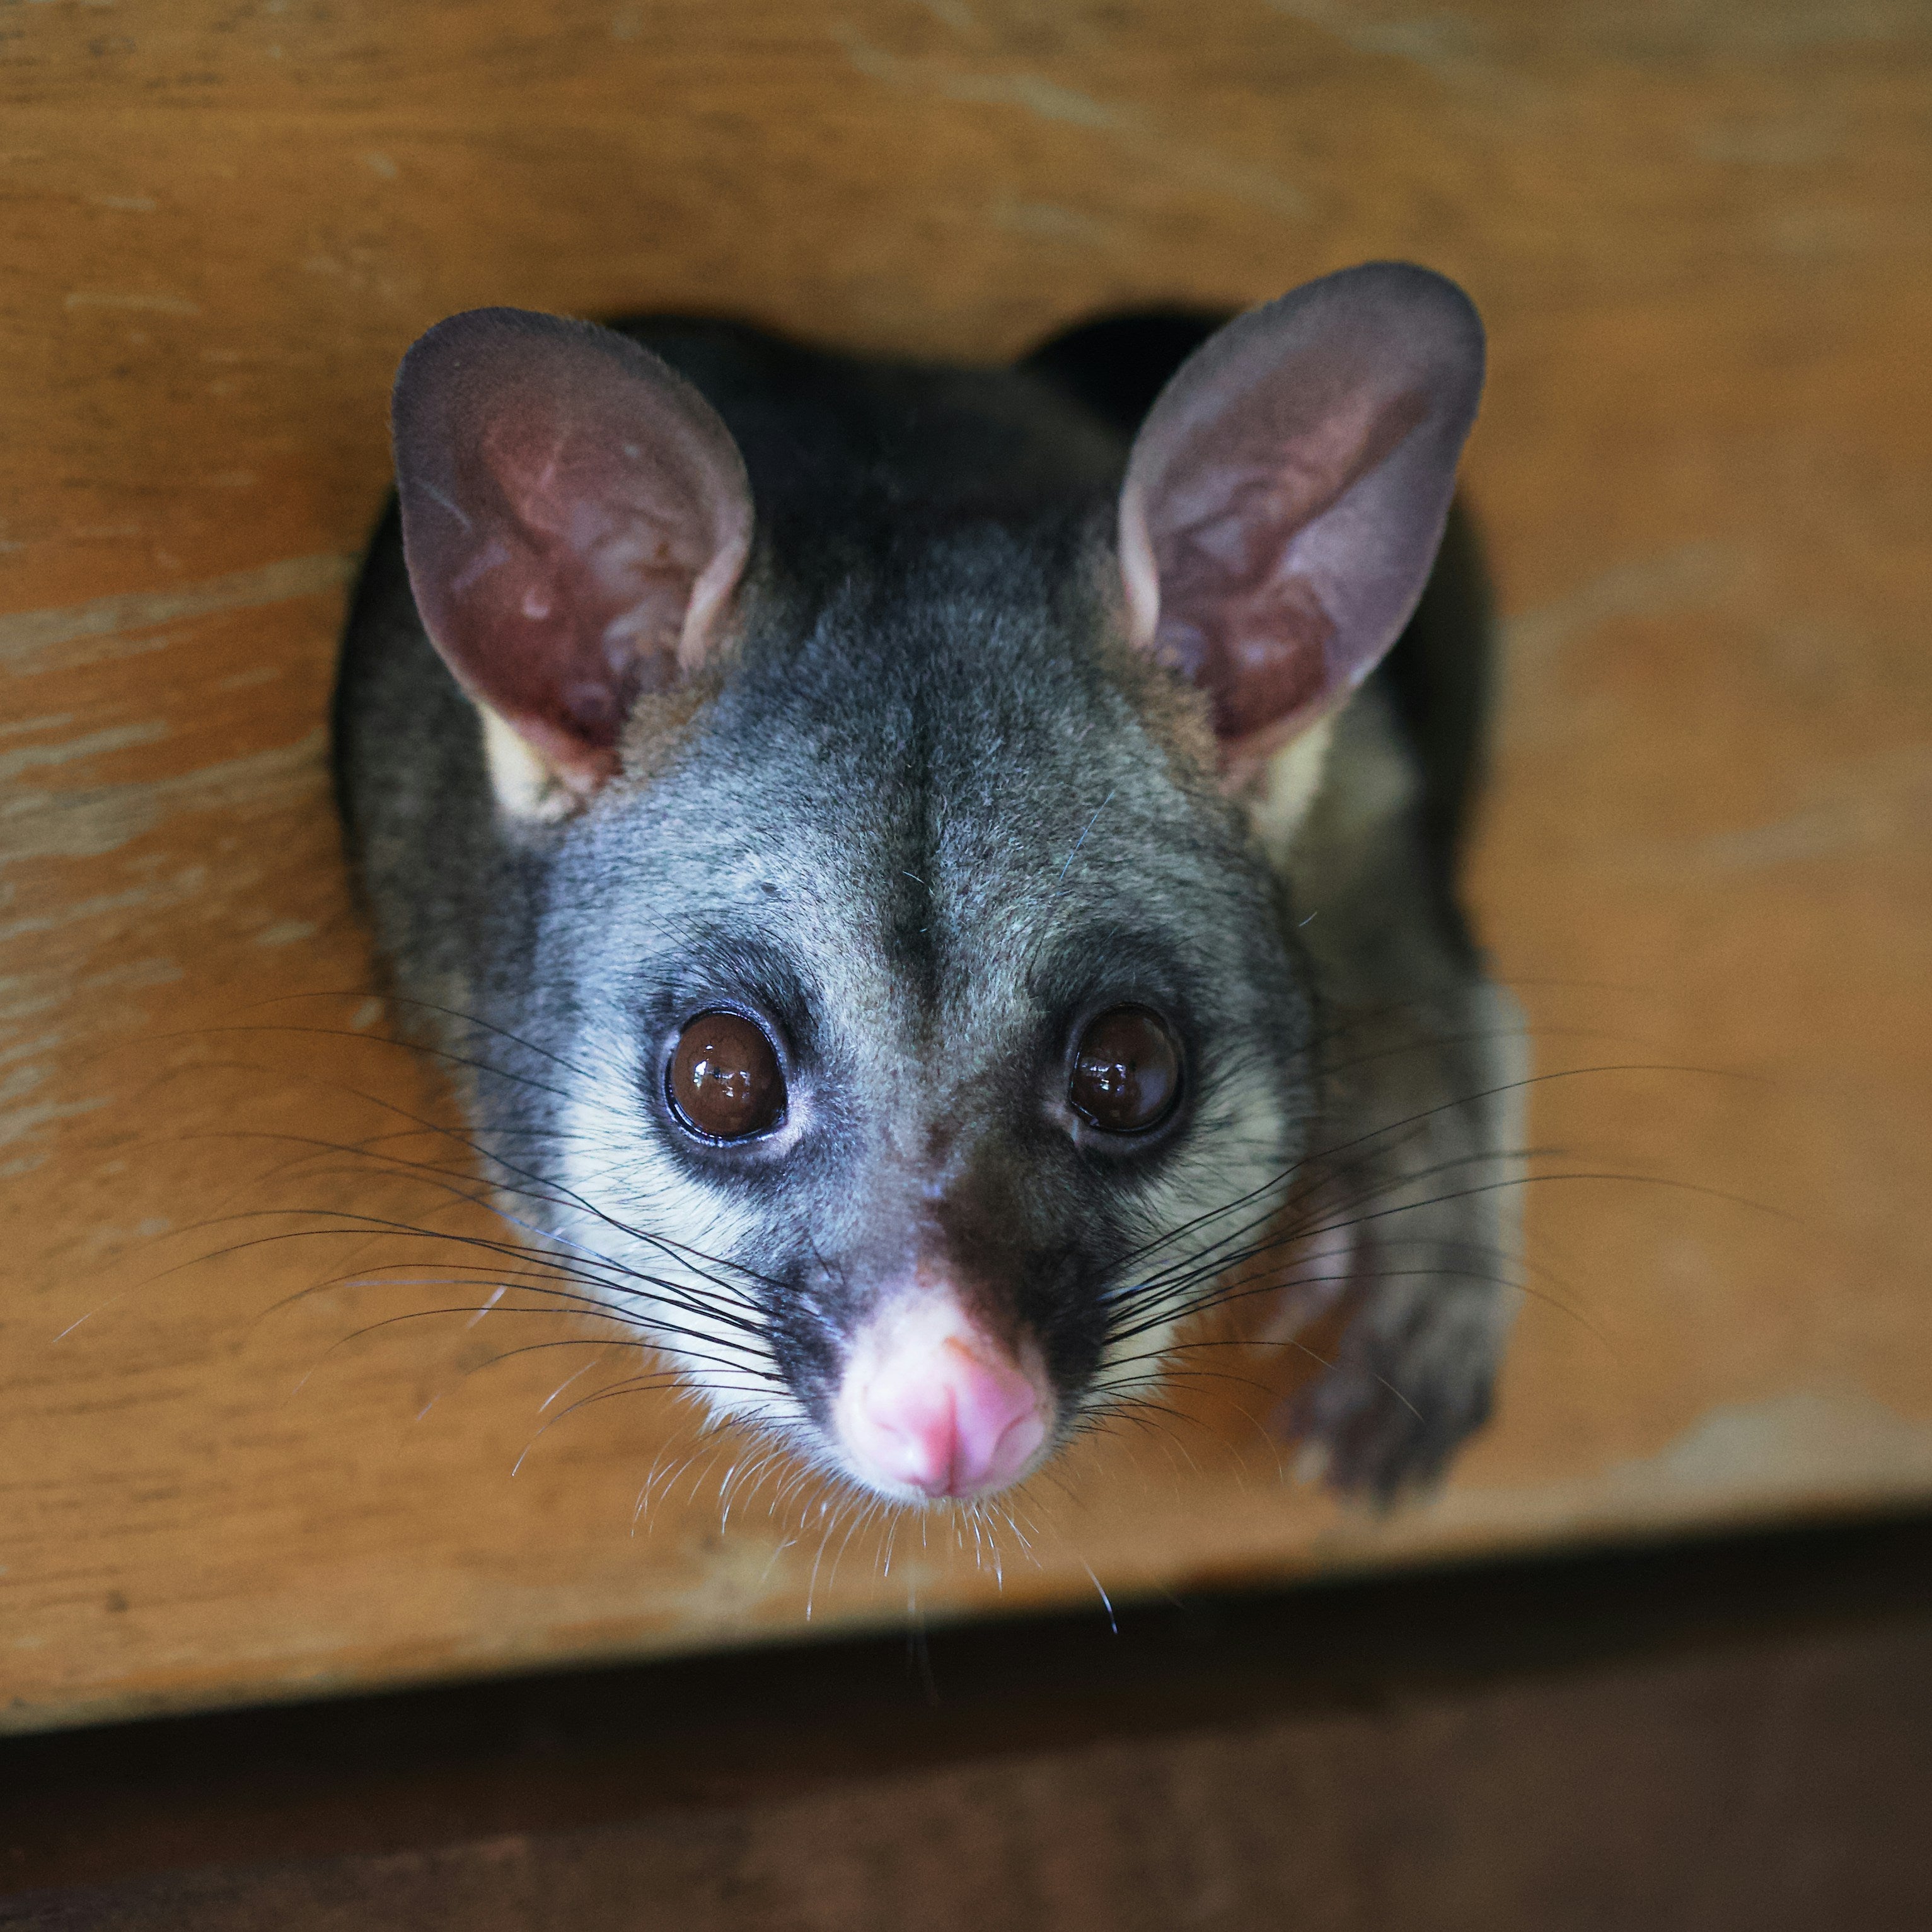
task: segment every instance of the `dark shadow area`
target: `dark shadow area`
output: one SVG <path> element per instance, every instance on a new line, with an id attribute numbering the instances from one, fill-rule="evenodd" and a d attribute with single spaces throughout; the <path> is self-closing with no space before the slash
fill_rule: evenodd
<path id="1" fill-rule="evenodd" d="M 1805 1924 L 1828 1895 L 1860 1927 L 1931 1922 L 1932 1519 L 1916 1516 L 1574 1557 L 1121 1607 L 1117 1634 L 1096 1611 L 25 1737 L 0 1744 L 6 1890 L 88 1886 L 19 1899 L 0 1923 L 52 1925 L 304 1924 L 314 1885 L 387 1887 L 404 1867 L 437 1898 L 463 1894 L 464 1861 L 481 1858 L 628 1870 L 665 1832 L 685 1856 L 726 1832 L 725 1863 L 752 1857 L 771 1822 L 814 1814 L 811 1858 L 865 1865 L 866 1833 L 960 1805 L 986 1858 L 1016 1828 L 1000 1793 L 1028 1791 L 1028 1831 L 1052 1832 L 1053 1809 L 1187 1776 L 1235 1780 L 1215 1815 L 1255 1810 L 1239 1850 L 1202 1846 L 1172 1792 L 1144 1825 L 1078 1832 L 1075 1896 L 1111 1896 L 1122 1860 L 1166 1858 L 1163 1872 L 1232 1858 L 1240 1882 L 1216 1924 L 1256 1923 L 1269 1883 L 1334 1892 L 1339 1924 L 1392 1924 L 1403 1874 L 1444 1895 L 1440 1925 L 1466 1922 L 1448 1895 L 1478 1866 L 1505 1881 L 1532 1840 L 1538 1888 L 1566 1870 L 1594 1904 L 1525 1917 L 1486 1880 L 1480 1908 L 1496 1926 L 1624 1924 L 1681 1856 L 1697 1866 L 1696 1913 L 1655 1923 Z M 817 1924 L 794 1900 L 678 1923 Z M 1316 1784 L 1326 1818 L 1312 1838 L 1306 1801 L 1268 1790 L 1298 1763 Z M 1035 1910 L 1037 1874 L 1011 1877 L 1013 1912 Z M 640 1894 L 678 1911 L 691 1873 Z M 494 1927 L 562 1923 L 514 1910 L 506 1892 Z M 1601 1866 L 1628 1880 L 1624 1904 L 1588 1874 Z M 572 1907 L 586 1928 L 634 1922 L 597 1916 L 594 1898 Z M 1387 1808 L 1396 1792 L 1406 1825 L 1390 1844 Z M 389 1916 L 329 1916 L 313 1923 L 388 1924 Z"/>

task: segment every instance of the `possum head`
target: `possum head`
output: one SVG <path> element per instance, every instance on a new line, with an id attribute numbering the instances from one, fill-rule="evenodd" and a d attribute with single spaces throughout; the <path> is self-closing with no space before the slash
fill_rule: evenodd
<path id="1" fill-rule="evenodd" d="M 1316 282 L 1229 324 L 1179 370 L 1139 431 L 1114 500 L 1025 515 L 909 518 L 853 568 L 814 578 L 761 544 L 747 470 L 724 423 L 691 385 L 624 337 L 508 310 L 456 316 L 414 346 L 398 379 L 394 420 L 406 560 L 424 626 L 482 716 L 500 834 L 540 866 L 536 967 L 515 1030 L 552 1057 L 538 1109 L 546 1230 L 720 1411 L 778 1427 L 820 1462 L 898 1501 L 980 1496 L 1023 1478 L 1095 1412 L 1155 1382 L 1175 1324 L 1283 1204 L 1309 1139 L 1313 1005 L 1268 850 L 1289 837 L 1317 776 L 1326 720 L 1399 634 L 1427 576 L 1481 381 L 1480 328 L 1460 292 L 1423 270 L 1380 264 Z"/>

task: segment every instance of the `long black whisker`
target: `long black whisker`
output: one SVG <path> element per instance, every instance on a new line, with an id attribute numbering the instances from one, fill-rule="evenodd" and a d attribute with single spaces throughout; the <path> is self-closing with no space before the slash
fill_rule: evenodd
<path id="1" fill-rule="evenodd" d="M 1459 1096 L 1372 1130 L 1337 1146 L 1306 1154 L 1276 1174 L 1229 1202 L 1198 1215 L 1121 1257 L 1121 1266 L 1130 1266 L 1144 1255 L 1269 1193 L 1302 1169 L 1354 1150 L 1379 1148 L 1391 1136 L 1426 1122 L 1441 1114 L 1558 1080 L 1622 1072 L 1670 1072 L 1686 1070 L 1666 1064 L 1614 1063 L 1596 1066 L 1560 1070 L 1529 1076 Z"/>

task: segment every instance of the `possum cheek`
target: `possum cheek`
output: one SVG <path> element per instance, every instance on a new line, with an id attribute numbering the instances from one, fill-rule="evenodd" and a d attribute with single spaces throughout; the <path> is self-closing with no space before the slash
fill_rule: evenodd
<path id="1" fill-rule="evenodd" d="M 849 1470 L 872 1489 L 900 1500 L 968 1498 L 988 1495 L 1016 1482 L 1037 1464 L 1053 1437 L 1056 1405 L 1040 1350 L 1028 1341 L 1015 1347 L 992 1335 L 968 1310 L 950 1282 L 926 1280 L 921 1278 L 884 1303 L 856 1338 L 832 1409 L 832 1432 Z"/>

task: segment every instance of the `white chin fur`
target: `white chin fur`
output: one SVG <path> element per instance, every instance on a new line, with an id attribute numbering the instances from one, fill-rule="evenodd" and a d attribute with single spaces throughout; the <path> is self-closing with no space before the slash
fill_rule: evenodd
<path id="1" fill-rule="evenodd" d="M 1146 1204 L 1156 1239 L 1138 1264 L 1142 1282 L 1191 1277 L 1198 1268 L 1203 1275 L 1184 1292 L 1139 1301 L 1122 1325 L 1138 1331 L 1111 1340 L 1103 1351 L 1088 1400 L 1089 1407 L 1133 1400 L 1159 1386 L 1166 1374 L 1166 1354 L 1198 1303 L 1211 1300 L 1217 1277 L 1238 1264 L 1243 1251 L 1280 1238 L 1273 1224 L 1294 1181 L 1283 1170 L 1279 1152 L 1289 1138 L 1277 1096 L 1265 1082 L 1251 1075 L 1238 1074 L 1205 1099 L 1204 1108 L 1221 1124 L 1217 1131 L 1197 1137 L 1208 1152 L 1166 1177 Z M 1132 1276 L 1114 1288 L 1116 1298 L 1133 1296 L 1139 1282 Z M 1186 1229 L 1170 1241 L 1157 1240 L 1162 1230 Z M 1287 1260 L 1293 1252 L 1285 1245 L 1268 1252 Z"/>
<path id="2" fill-rule="evenodd" d="M 796 1402 L 778 1379 L 770 1354 L 739 1323 L 754 1316 L 743 1277 L 727 1267 L 706 1268 L 697 1257 L 734 1254 L 745 1236 L 721 1198 L 666 1161 L 653 1160 L 641 1136 L 626 1128 L 636 1102 L 620 1069 L 628 1062 L 616 1048 L 600 1052 L 594 1046 L 583 1054 L 583 1065 L 599 1070 L 596 1083 L 564 1110 L 561 1178 L 568 1195 L 586 1206 L 554 1210 L 557 1226 L 584 1252 L 622 1266 L 608 1291 L 593 1282 L 573 1284 L 637 1326 L 637 1340 L 656 1348 L 717 1420 L 734 1419 L 796 1429 L 802 1420 Z M 649 1230 L 654 1240 L 628 1234 L 613 1221 Z M 609 1221 L 590 1210 L 606 1204 Z"/>

